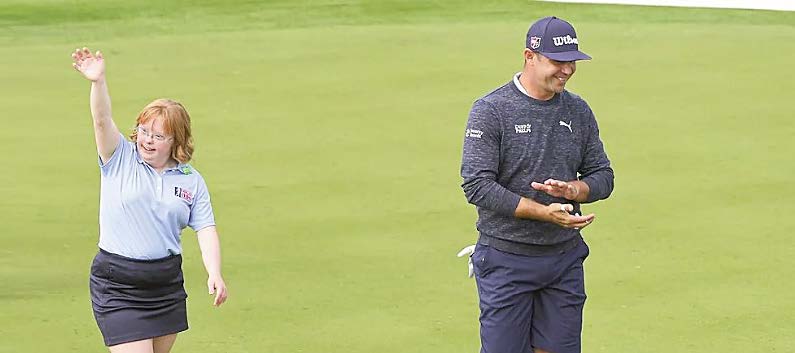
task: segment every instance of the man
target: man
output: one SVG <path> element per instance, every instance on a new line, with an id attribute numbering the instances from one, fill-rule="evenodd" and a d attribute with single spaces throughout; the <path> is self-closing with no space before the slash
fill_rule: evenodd
<path id="1" fill-rule="evenodd" d="M 591 59 L 579 50 L 575 29 L 567 22 L 554 16 L 535 21 L 527 33 L 523 70 L 515 75 L 511 81 L 475 102 L 468 119 L 461 170 L 464 191 L 469 202 L 477 206 L 479 239 L 471 257 L 479 293 L 481 353 L 569 353 L 581 351 L 582 316 L 585 299 L 583 262 L 590 252 L 579 231 L 593 222 L 595 214 L 581 215 L 580 204 L 607 198 L 612 191 L 614 175 L 602 144 L 594 115 L 585 101 L 563 88 L 576 70 L 576 61 Z"/>

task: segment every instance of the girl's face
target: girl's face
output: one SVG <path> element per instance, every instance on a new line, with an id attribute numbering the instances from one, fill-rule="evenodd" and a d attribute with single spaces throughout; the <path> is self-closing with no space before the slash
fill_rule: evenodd
<path id="1" fill-rule="evenodd" d="M 171 158 L 174 140 L 173 136 L 165 135 L 162 119 L 156 118 L 138 126 L 137 137 L 136 143 L 138 148 L 138 152 L 141 158 L 151 166 L 157 169 L 165 167 Z"/>

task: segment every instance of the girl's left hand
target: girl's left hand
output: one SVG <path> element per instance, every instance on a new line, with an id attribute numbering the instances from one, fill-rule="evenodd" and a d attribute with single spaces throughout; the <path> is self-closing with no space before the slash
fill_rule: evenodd
<path id="1" fill-rule="evenodd" d="M 213 303 L 214 306 L 219 306 L 225 302 L 227 298 L 228 294 L 226 286 L 224 280 L 220 276 L 216 277 L 212 276 L 208 278 L 207 285 L 208 283 L 209 294 L 215 294 L 215 297 Z"/>

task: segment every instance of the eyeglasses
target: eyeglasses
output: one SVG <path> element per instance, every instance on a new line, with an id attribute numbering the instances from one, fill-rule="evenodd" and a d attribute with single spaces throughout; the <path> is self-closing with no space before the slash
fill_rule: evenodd
<path id="1" fill-rule="evenodd" d="M 155 141 L 162 142 L 172 139 L 172 137 L 163 135 L 161 134 L 154 134 L 150 132 L 141 126 L 138 126 L 137 129 L 138 133 L 146 137 L 150 137 L 154 139 Z"/>

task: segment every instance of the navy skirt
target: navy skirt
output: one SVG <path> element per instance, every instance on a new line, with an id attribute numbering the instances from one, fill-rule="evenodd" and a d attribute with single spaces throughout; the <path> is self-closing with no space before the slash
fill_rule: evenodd
<path id="1" fill-rule="evenodd" d="M 109 346 L 167 335 L 187 330 L 186 300 L 187 296 L 183 286 L 182 261 L 181 254 L 155 260 L 138 260 L 110 253 L 100 249 L 91 266 L 89 287 L 93 311 L 98 326 L 103 336 L 105 345 Z"/>

